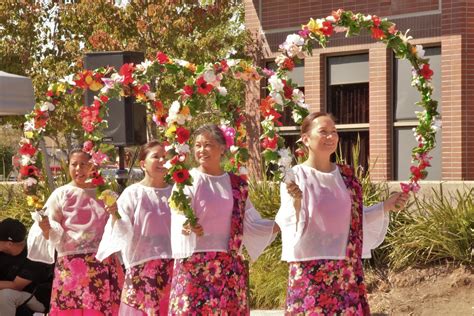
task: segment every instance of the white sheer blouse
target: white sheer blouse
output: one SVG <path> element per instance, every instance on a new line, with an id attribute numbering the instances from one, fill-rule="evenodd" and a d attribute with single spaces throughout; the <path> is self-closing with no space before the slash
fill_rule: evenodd
<path id="1" fill-rule="evenodd" d="M 96 256 L 99 260 L 103 260 L 115 252 L 121 252 L 123 261 L 126 268 L 140 264 L 155 259 L 167 259 L 172 258 L 171 248 L 170 233 L 171 217 L 168 202 L 172 187 L 160 188 L 150 187 L 137 183 L 126 188 L 117 201 L 118 211 L 121 218 L 113 221 L 111 216 L 107 222 L 103 236 Z"/>
<path id="2" fill-rule="evenodd" d="M 305 165 L 298 165 L 293 168 L 297 184 L 303 192 L 299 219 L 298 223 L 292 197 L 288 194 L 286 184 L 282 183 L 281 188 L 281 206 L 276 217 L 276 221 L 282 230 L 282 261 L 303 261 L 319 259 L 344 259 L 347 244 L 351 218 L 351 198 L 337 166 L 332 172 L 324 173 Z M 388 212 L 383 211 L 383 202 L 372 206 L 363 208 L 363 258 L 371 258 L 370 250 L 375 248 L 382 243 L 387 231 L 389 220 Z"/>
<path id="3" fill-rule="evenodd" d="M 49 219 L 51 227 L 48 240 L 44 238 L 42 231 L 36 221 L 31 228 L 27 239 L 28 247 L 28 258 L 32 260 L 48 263 L 53 263 L 55 250 L 57 251 L 59 257 L 74 254 L 96 253 L 101 239 L 106 221 L 108 216 L 101 201 L 96 200 L 96 191 L 94 188 L 88 189 L 84 189 L 68 184 L 67 185 L 57 188 L 48 199 L 45 205 L 46 209 L 46 214 Z"/>
<path id="4" fill-rule="evenodd" d="M 191 199 L 191 205 L 203 228 L 205 235 L 197 237 L 194 233 L 185 236 L 182 232 L 183 225 L 186 220 L 185 216 L 175 210 L 171 210 L 171 237 L 173 258 L 186 258 L 197 252 L 227 252 L 230 235 L 231 218 L 233 205 L 233 200 L 230 177 L 227 173 L 219 176 L 212 176 L 201 172 L 197 169 L 192 169 L 193 185 L 185 187 L 185 192 Z M 274 221 L 261 218 L 260 214 L 256 211 L 251 202 L 247 200 L 244 220 L 243 237 L 243 242 L 252 260 L 256 260 L 266 246 L 270 244 L 276 236 L 273 232 Z"/>

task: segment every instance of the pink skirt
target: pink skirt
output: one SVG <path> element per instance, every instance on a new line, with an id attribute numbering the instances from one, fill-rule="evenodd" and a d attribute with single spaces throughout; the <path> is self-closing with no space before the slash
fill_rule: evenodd
<path id="1" fill-rule="evenodd" d="M 51 307 L 49 315 L 54 316 L 114 316 L 118 314 L 120 299 L 120 289 L 118 275 L 121 268 L 114 256 L 110 257 L 102 262 L 95 259 L 95 254 L 76 254 L 58 258 L 56 263 L 51 300 Z"/>
<path id="2" fill-rule="evenodd" d="M 125 316 L 160 316 L 168 314 L 169 299 L 174 260 L 170 259 L 155 259 L 136 266 L 130 267 L 126 272 L 124 286 L 122 292 L 121 302 L 119 314 Z"/>

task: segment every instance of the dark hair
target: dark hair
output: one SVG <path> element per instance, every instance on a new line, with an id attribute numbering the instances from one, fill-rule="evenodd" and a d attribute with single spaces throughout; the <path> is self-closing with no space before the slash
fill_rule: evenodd
<path id="1" fill-rule="evenodd" d="M 138 157 L 139 161 L 145 160 L 146 158 L 146 157 L 152 148 L 159 146 L 164 146 L 160 141 L 156 140 L 152 140 L 141 146 L 139 155 Z"/>
<path id="2" fill-rule="evenodd" d="M 301 126 L 301 135 L 308 133 L 312 128 L 313 123 L 315 119 L 319 117 L 326 116 L 330 118 L 334 121 L 335 121 L 335 119 L 333 115 L 329 113 L 323 112 L 312 112 L 304 118 L 304 119 Z"/>
<path id="3" fill-rule="evenodd" d="M 200 135 L 207 133 L 208 134 L 213 138 L 220 144 L 224 146 L 227 150 L 227 145 L 226 140 L 222 131 L 217 125 L 213 124 L 207 124 L 202 126 L 201 126 L 194 131 L 194 136 L 195 138 Z"/>
<path id="4" fill-rule="evenodd" d="M 81 153 L 87 156 L 89 160 L 90 159 L 93 157 L 88 153 L 83 151 L 82 148 L 76 148 L 72 149 L 69 153 L 69 157 L 68 155 L 69 160 L 71 160 L 72 155 L 77 153 Z"/>

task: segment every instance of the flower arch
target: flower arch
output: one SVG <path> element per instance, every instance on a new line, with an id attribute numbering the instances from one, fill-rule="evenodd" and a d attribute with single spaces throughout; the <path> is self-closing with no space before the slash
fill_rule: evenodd
<path id="1" fill-rule="evenodd" d="M 138 102 L 144 104 L 160 131 L 167 139 L 166 149 L 169 154 L 167 181 L 177 183 L 178 190 L 173 192 L 170 203 L 185 214 L 191 224 L 195 224 L 197 219 L 183 190 L 185 185 L 191 185 L 191 180 L 186 163 L 190 150 L 188 142 L 190 136 L 189 121 L 209 104 L 221 111 L 223 119 L 230 125 L 225 130 L 233 158 L 232 170 L 236 173 L 245 173 L 244 166 L 248 155 L 246 144 L 246 133 L 243 122 L 244 117 L 239 106 L 230 106 L 226 97 L 225 77 L 243 80 L 259 80 L 263 77 L 267 77 L 269 96 L 260 102 L 262 133 L 261 138 L 262 154 L 267 164 L 275 164 L 279 166 L 275 177 L 288 180 L 291 176 L 292 155 L 284 146 L 283 138 L 278 136 L 279 119 L 285 107 L 292 108 L 294 122 L 299 124 L 308 113 L 308 108 L 304 101 L 304 95 L 288 77 L 288 72 L 318 45 L 324 48 L 334 33 L 345 32 L 347 36 L 358 35 L 362 29 L 369 31 L 374 39 L 384 43 L 393 50 L 397 58 L 406 59 L 412 64 L 412 84 L 420 93 L 421 99 L 417 104 L 425 109 L 418 114 L 419 123 L 415 130 L 415 136 L 418 143 L 412 152 L 411 176 L 409 182 L 400 184 L 404 192 L 419 191 L 419 180 L 426 177 L 430 160 L 429 151 L 434 148 L 436 131 L 439 126 L 437 118 L 437 102 L 431 98 L 433 90 L 431 83 L 432 71 L 420 45 L 411 45 L 409 36 L 398 31 L 394 23 L 378 17 L 349 11 L 337 10 L 325 18 L 308 21 L 297 34 L 288 35 L 285 42 L 280 45 L 281 54 L 275 59 L 279 69 L 273 71 L 257 67 L 244 60 L 226 59 L 213 63 L 198 65 L 182 60 L 174 59 L 159 51 L 154 59 L 145 61 L 139 65 L 125 64 L 117 71 L 111 67 L 83 71 L 51 84 L 42 99 L 31 113 L 27 115 L 19 150 L 20 174 L 27 187 L 34 188 L 43 177 L 36 163 L 37 143 L 44 133 L 54 109 L 72 99 L 79 103 L 79 114 L 86 141 L 83 150 L 91 154 L 93 162 L 100 166 L 108 159 L 101 150 L 102 129 L 106 126 L 105 118 L 108 99 L 133 95 Z M 151 81 L 175 75 L 187 77 L 185 85 L 176 90 L 176 100 L 168 104 L 163 104 L 152 90 Z M 87 89 L 99 92 L 91 105 L 80 105 L 81 97 Z M 42 208 L 43 198 L 33 190 L 29 190 L 29 204 L 38 209 Z M 104 185 L 104 180 L 98 172 L 91 181 L 99 186 Z"/>

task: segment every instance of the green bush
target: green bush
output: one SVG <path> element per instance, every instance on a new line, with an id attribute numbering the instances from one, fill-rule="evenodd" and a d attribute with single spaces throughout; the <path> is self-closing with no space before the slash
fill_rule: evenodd
<path id="1" fill-rule="evenodd" d="M 474 240 L 474 189 L 445 193 L 441 183 L 439 190 L 432 190 L 432 195 L 419 199 L 415 198 L 414 210 L 397 212 L 392 215 L 391 223 L 384 247 L 388 251 L 389 265 L 392 269 L 401 270 L 415 266 L 420 266 L 448 261 L 472 265 Z"/>
<path id="2" fill-rule="evenodd" d="M 3 145 L 0 145 L 0 174 L 2 174 L 6 179 L 10 173 L 11 172 L 13 167 L 12 164 L 12 158 L 16 150 L 12 147 Z"/>
<path id="3" fill-rule="evenodd" d="M 24 223 L 28 228 L 32 223 L 32 219 L 30 213 L 30 208 L 27 204 L 26 197 L 21 186 L 17 184 L 0 184 L 0 221 L 8 217 L 17 219 Z"/>

